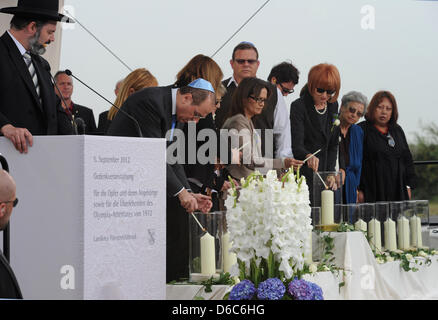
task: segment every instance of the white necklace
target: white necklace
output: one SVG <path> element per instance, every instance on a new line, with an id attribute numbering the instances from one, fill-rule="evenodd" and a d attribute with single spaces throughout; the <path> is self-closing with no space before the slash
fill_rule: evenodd
<path id="1" fill-rule="evenodd" d="M 325 104 L 325 106 L 323 110 L 324 111 L 319 111 L 316 106 L 315 104 L 314 107 L 317 113 L 321 115 L 325 114 L 327 110 L 327 104 Z"/>

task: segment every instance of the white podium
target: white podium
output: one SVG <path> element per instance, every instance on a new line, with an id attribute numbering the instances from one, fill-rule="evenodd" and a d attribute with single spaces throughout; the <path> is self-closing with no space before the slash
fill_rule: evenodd
<path id="1" fill-rule="evenodd" d="M 17 184 L 17 196 L 20 202 L 11 214 L 11 264 L 20 285 L 24 299 L 166 299 L 166 168 L 165 164 L 166 148 L 165 139 L 154 139 L 96 136 L 36 136 L 28 154 L 20 154 L 6 138 L 0 137 L 0 152 L 8 160 L 10 172 Z"/>

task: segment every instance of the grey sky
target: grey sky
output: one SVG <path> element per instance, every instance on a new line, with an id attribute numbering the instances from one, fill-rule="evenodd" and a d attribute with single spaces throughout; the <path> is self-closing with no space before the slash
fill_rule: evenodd
<path id="1" fill-rule="evenodd" d="M 438 1 L 390 0 L 367 1 L 351 0 L 271 0 L 259 14 L 233 39 L 214 58 L 221 67 L 227 79 L 232 73 L 229 61 L 233 47 L 241 41 L 251 41 L 258 47 L 261 62 L 257 77 L 266 79 L 272 66 L 284 60 L 291 60 L 300 71 L 300 81 L 293 95 L 287 98 L 288 105 L 298 97 L 299 90 L 306 83 L 308 71 L 313 65 L 323 62 L 332 63 L 338 67 L 342 80 L 341 95 L 351 90 L 361 91 L 370 99 L 376 91 L 386 89 L 395 94 L 399 107 L 399 122 L 410 139 L 420 123 L 438 122 L 438 90 L 435 78 L 438 71 L 437 53 L 438 49 Z M 105 0 L 66 0 L 64 4 L 74 9 L 74 16 L 133 69 L 144 66 L 153 73 L 161 86 L 174 83 L 176 73 L 197 53 L 212 55 L 266 0 L 223 0 L 219 1 L 201 0 L 163 0 L 159 1 L 127 0 L 123 1 Z M 60 67 L 68 69 L 111 101 L 115 99 L 113 89 L 116 82 L 130 71 L 112 56 L 77 24 L 73 29 L 64 29 L 62 38 L 61 61 Z M 109 105 L 76 81 L 73 96 L 74 101 L 92 108 L 97 122 L 99 113 L 108 109 Z M 361 23 L 364 16 L 360 10 L 366 4 L 375 8 L 375 30 L 362 30 Z"/>

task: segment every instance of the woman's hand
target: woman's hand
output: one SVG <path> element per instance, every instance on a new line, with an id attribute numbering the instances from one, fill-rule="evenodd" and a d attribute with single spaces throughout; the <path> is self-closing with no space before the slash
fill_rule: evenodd
<path id="1" fill-rule="evenodd" d="M 358 190 L 357 193 L 357 203 L 364 203 L 364 195 L 363 191 Z"/>
<path id="2" fill-rule="evenodd" d="M 307 166 L 313 170 L 314 172 L 318 171 L 319 163 L 319 158 L 315 156 L 314 156 L 307 160 Z M 311 156 L 313 155 L 311 154 L 307 154 L 306 157 L 306 159 Z"/>
<path id="3" fill-rule="evenodd" d="M 284 160 L 284 164 L 286 168 L 288 168 L 292 167 L 296 170 L 303 165 L 303 161 L 302 160 L 298 160 L 293 158 L 285 158 Z"/>

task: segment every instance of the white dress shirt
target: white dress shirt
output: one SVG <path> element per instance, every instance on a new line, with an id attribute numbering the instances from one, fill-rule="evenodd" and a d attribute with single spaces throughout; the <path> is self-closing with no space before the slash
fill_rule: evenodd
<path id="1" fill-rule="evenodd" d="M 277 86 L 277 102 L 274 113 L 274 123 L 273 130 L 276 148 L 274 152 L 274 157 L 277 158 L 287 158 L 285 157 L 293 158 L 293 154 L 291 144 L 291 133 L 290 122 L 287 108 L 285 100 L 280 89 L 279 90 Z"/>

